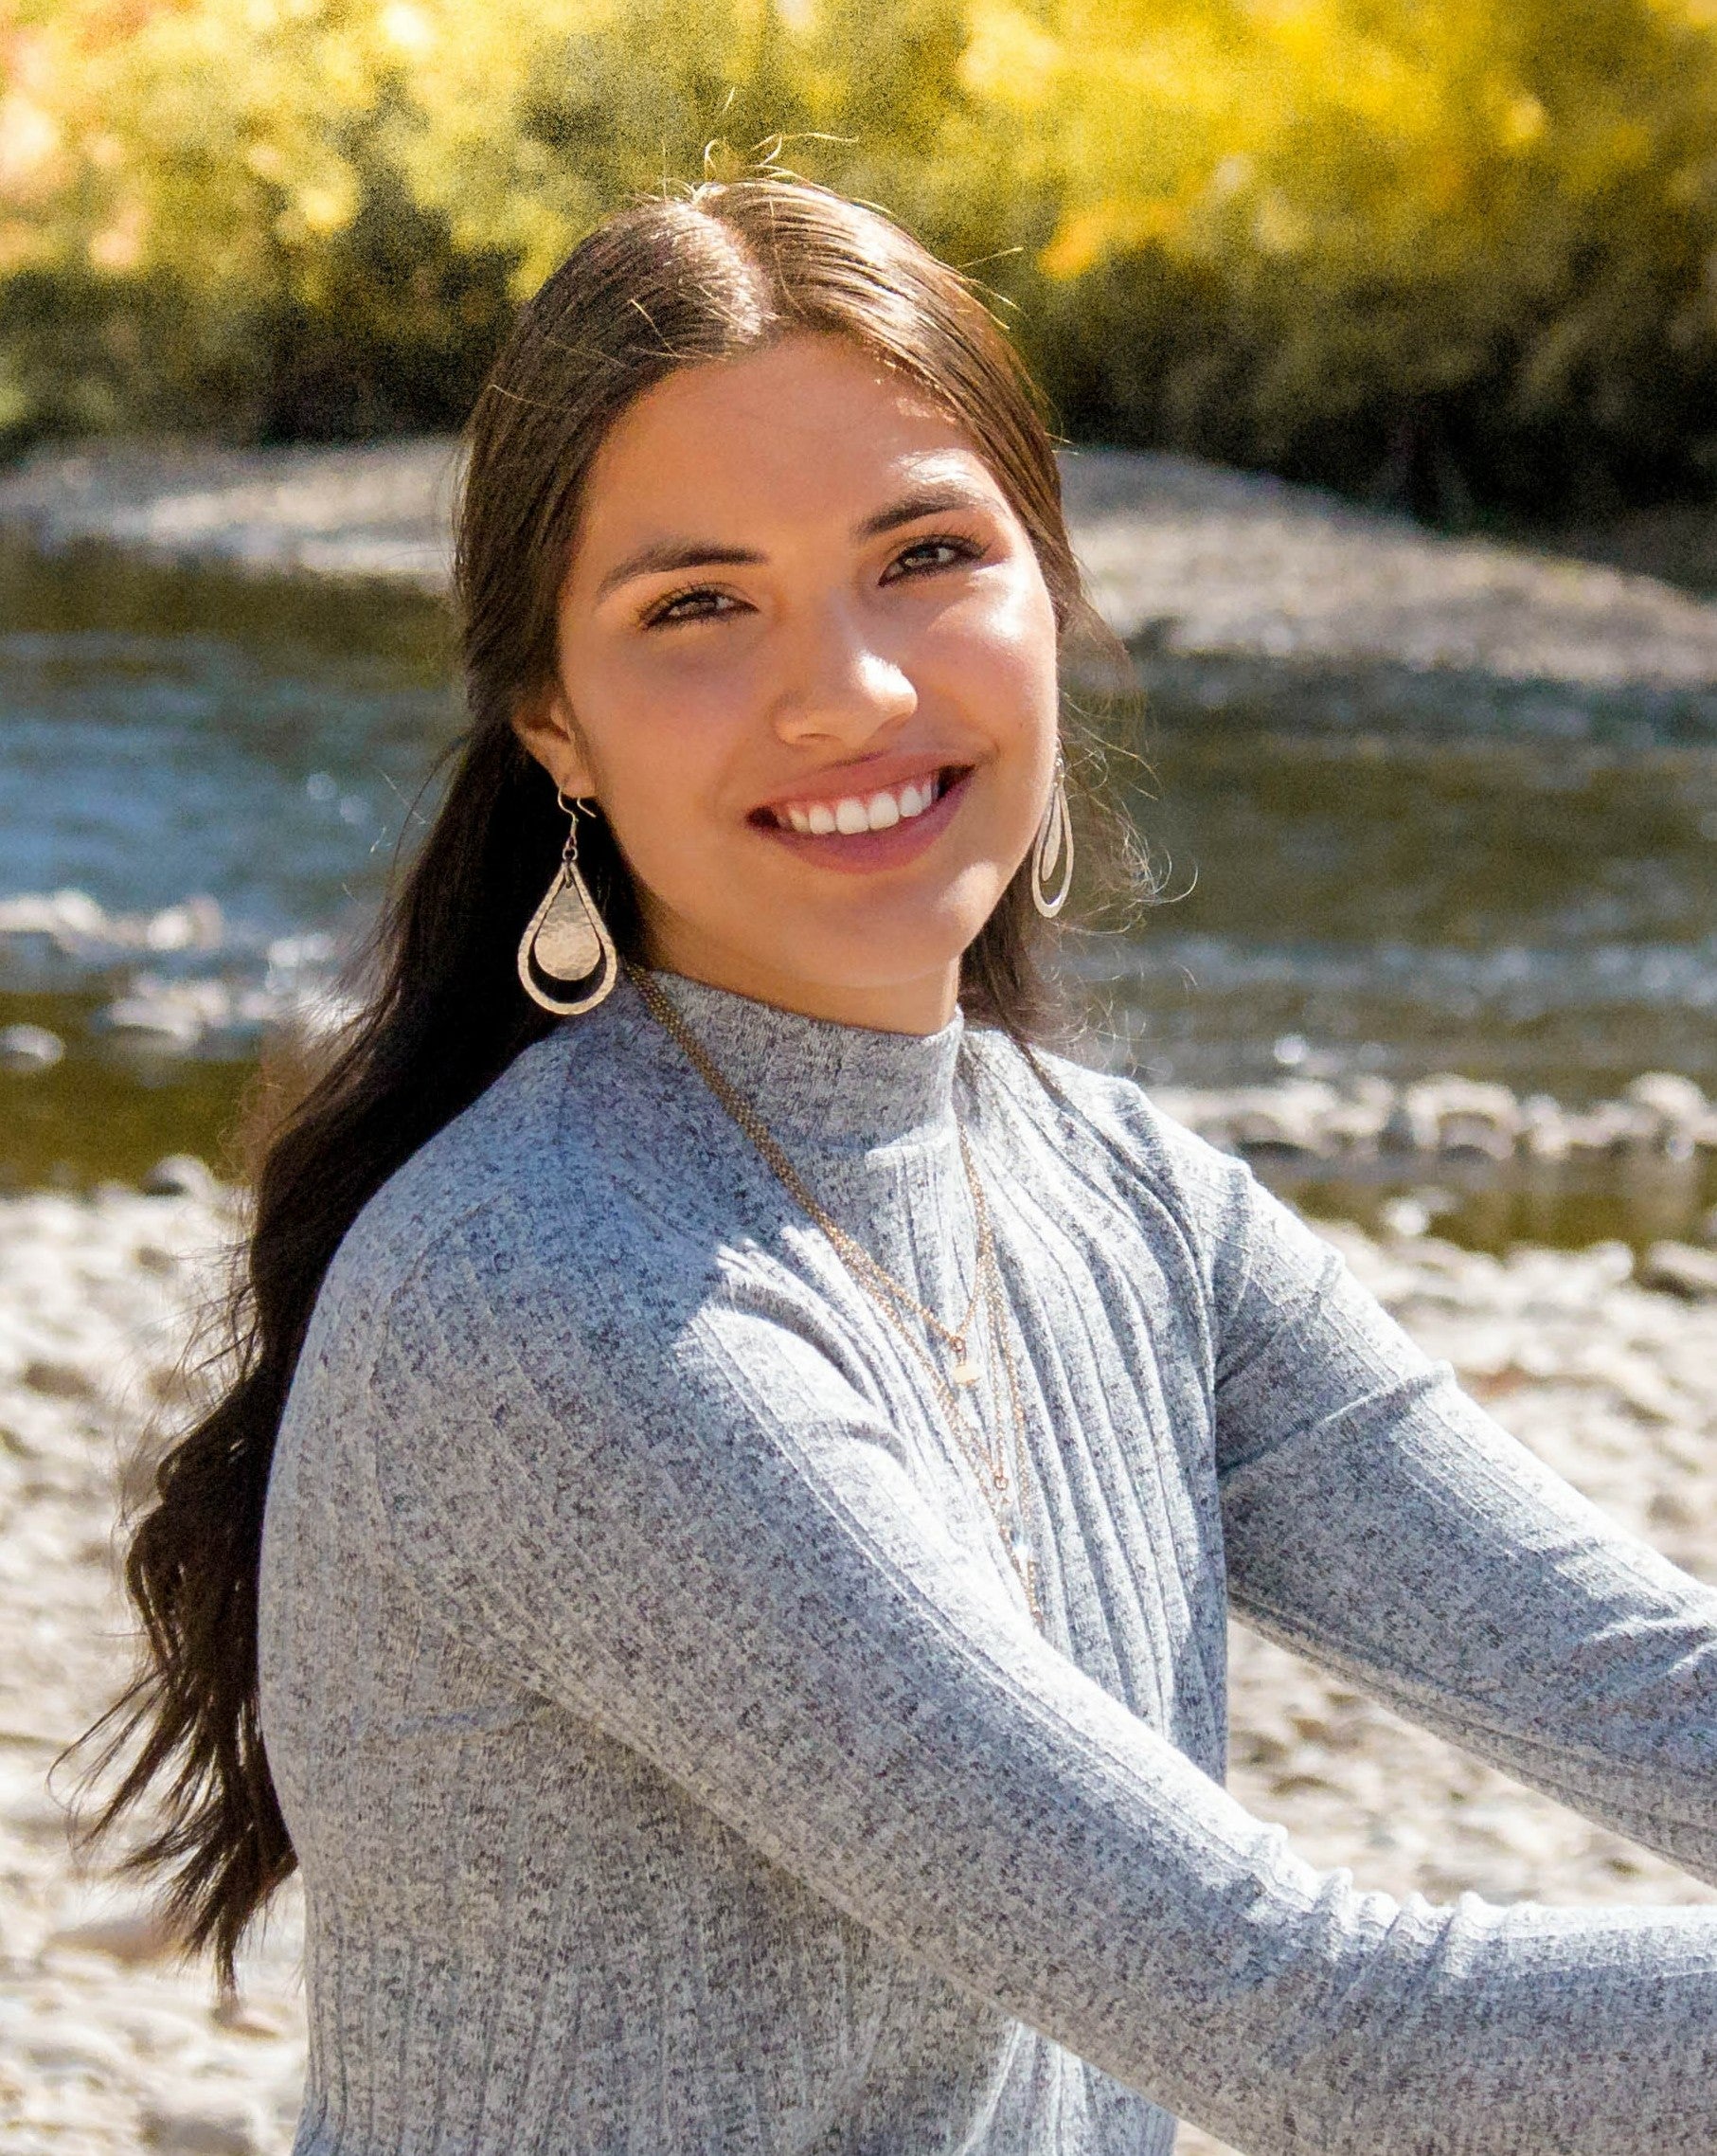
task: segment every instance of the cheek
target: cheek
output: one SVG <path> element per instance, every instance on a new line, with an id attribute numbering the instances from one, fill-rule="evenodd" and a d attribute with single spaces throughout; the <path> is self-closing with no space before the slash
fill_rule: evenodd
<path id="1" fill-rule="evenodd" d="M 586 732 L 595 761 L 619 800 L 647 802 L 674 818 L 688 817 L 748 728 L 754 699 L 743 671 L 730 665 L 669 663 L 648 657 L 606 670 L 599 681 L 586 681 Z"/>
<path id="2" fill-rule="evenodd" d="M 619 847 L 643 885 L 671 906 L 686 907 L 720 874 L 721 849 L 732 841 L 719 809 L 738 742 L 748 732 L 744 698 L 710 669 L 627 668 L 624 678 L 606 677 L 600 699 L 591 701 L 585 727 L 607 813 Z"/>
<path id="3" fill-rule="evenodd" d="M 1058 706 L 1058 642 L 1052 608 L 1041 584 L 1036 588 L 1005 587 L 975 594 L 939 618 L 921 649 L 924 678 L 1000 741 L 1021 735 L 1032 738 L 1054 726 Z"/>

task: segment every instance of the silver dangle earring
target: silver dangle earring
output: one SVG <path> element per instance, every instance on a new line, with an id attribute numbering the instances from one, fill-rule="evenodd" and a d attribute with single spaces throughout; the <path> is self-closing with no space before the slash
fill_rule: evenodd
<path id="1" fill-rule="evenodd" d="M 1037 911 L 1046 918 L 1057 915 L 1065 903 L 1071 885 L 1074 853 L 1073 835 L 1065 785 L 1065 767 L 1062 749 L 1058 744 L 1051 794 L 1032 850 L 1031 894 Z M 1060 882 L 1051 891 L 1051 883 L 1060 865 Z"/>
<path id="2" fill-rule="evenodd" d="M 610 994 L 619 971 L 612 937 L 577 867 L 579 814 L 594 815 L 596 804 L 557 792 L 557 801 L 570 821 L 561 861 L 547 892 L 524 932 L 518 950 L 518 974 L 525 991 L 541 1008 L 557 1015 L 577 1015 L 595 1007 Z M 574 996 L 556 995 L 557 988 L 589 983 Z"/>

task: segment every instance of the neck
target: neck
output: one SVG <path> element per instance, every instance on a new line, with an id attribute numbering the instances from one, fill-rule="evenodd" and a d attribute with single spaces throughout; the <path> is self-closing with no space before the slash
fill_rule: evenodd
<path id="1" fill-rule="evenodd" d="M 875 1031 L 927 1035 L 942 1031 L 958 1006 L 959 965 L 957 959 L 922 976 L 877 983 L 830 982 L 777 968 L 698 935 L 681 924 L 651 923 L 646 925 L 644 963 L 800 1015 Z"/>

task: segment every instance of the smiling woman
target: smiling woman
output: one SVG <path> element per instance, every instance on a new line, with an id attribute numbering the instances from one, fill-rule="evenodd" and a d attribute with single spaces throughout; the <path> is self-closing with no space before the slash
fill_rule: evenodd
<path id="1" fill-rule="evenodd" d="M 1561 1485 L 1423 1357 L 1301 1222 L 1138 1093 L 1046 1051 L 1041 939 L 1069 867 L 1057 672 L 1083 613 L 1048 440 L 1010 350 L 968 286 L 873 210 L 769 177 L 631 207 L 591 234 L 526 310 L 474 416 L 457 561 L 471 730 L 440 812 L 380 935 L 380 983 L 328 1070 L 276 1134 L 260 1177 L 228 1392 L 169 1453 L 127 1564 L 149 1650 L 102 1761 L 143 1739 L 96 1833 L 166 1776 L 169 1822 L 131 1863 L 172 1872 L 169 1911 L 221 1964 L 292 1869 L 306 1883 L 311 2062 L 295 2155 L 1168 2156 L 1177 2110 L 1257 2156 L 1707 2156 L 1717 2136 L 1717 1926 L 1709 1913 L 1401 1905 L 1309 1868 L 1224 1791 L 1225 1623 L 1231 1610 L 1594 1817 L 1717 1878 L 1717 1599 Z"/>
<path id="2" fill-rule="evenodd" d="M 1028 530 L 968 431 L 922 388 L 842 334 L 794 333 L 744 356 L 681 370 L 640 396 L 611 428 L 594 460 L 560 602 L 554 680 L 520 711 L 519 731 L 565 796 L 594 798 L 623 842 L 653 964 L 821 1017 L 929 1033 L 954 1015 L 961 955 L 977 938 L 1027 854 L 1052 783 L 1058 701 L 1056 611 Z"/>

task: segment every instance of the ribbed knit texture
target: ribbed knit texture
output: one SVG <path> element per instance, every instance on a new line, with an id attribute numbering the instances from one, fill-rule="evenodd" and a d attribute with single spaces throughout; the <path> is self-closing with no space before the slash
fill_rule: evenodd
<path id="1" fill-rule="evenodd" d="M 1709 1878 L 1717 1878 L 1717 1598 L 1595 1512 L 1469 1402 L 1247 1170 L 1165 1120 L 1132 1084 L 1052 1061 L 1058 1102 L 1004 1038 L 959 1023 L 926 1038 L 827 1025 L 666 975 L 662 984 L 836 1217 L 932 1307 L 952 1318 L 970 1294 L 975 1243 L 954 1121 L 965 1120 L 992 1208 L 1025 1392 L 1046 1637 L 1035 1632 L 993 1518 L 919 1361 L 768 1172 L 629 986 L 528 1051 L 368 1204 L 328 1274 L 280 1432 L 263 1534 L 260 1624 L 262 1732 L 307 1890 L 311 2059 L 296 2156 L 1165 2156 L 1177 2111 L 1259 2156 L 1708 2156 L 1717 2144 L 1717 1912 L 1403 1904 L 1306 1865 L 1222 1789 L 1228 1607 L 1493 1762 Z"/>

